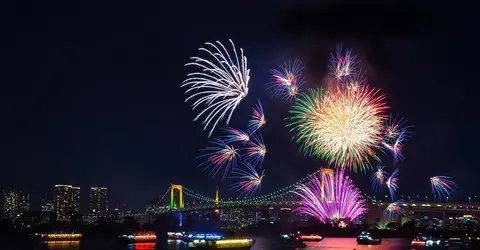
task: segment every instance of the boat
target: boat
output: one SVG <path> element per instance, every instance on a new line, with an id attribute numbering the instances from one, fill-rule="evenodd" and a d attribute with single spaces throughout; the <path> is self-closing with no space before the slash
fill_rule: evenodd
<path id="1" fill-rule="evenodd" d="M 283 236 L 282 234 L 280 238 L 281 242 L 281 247 L 284 248 L 303 248 L 307 247 L 307 246 L 302 239 L 299 234 L 284 234 Z"/>
<path id="2" fill-rule="evenodd" d="M 189 243 L 189 248 L 202 249 L 202 250 L 213 249 L 219 249 L 242 250 L 247 250 L 251 249 L 251 248 L 255 242 L 254 240 L 245 238 L 240 238 L 236 239 L 229 239 L 213 240 L 209 241 L 205 240 L 194 240 L 190 245 Z"/>
<path id="3" fill-rule="evenodd" d="M 156 240 L 156 234 L 153 232 L 136 232 L 138 233 L 130 234 L 126 234 L 119 236 L 120 239 L 129 242 L 136 242 L 134 243 L 141 242 L 155 242 Z"/>
<path id="4" fill-rule="evenodd" d="M 82 235 L 83 234 L 75 233 L 58 233 L 42 234 L 36 233 L 38 234 L 34 234 L 42 240 L 40 241 L 47 242 L 61 242 L 78 241 L 81 239 Z"/>
<path id="5" fill-rule="evenodd" d="M 414 238 L 411 242 L 411 244 L 410 244 L 412 248 L 432 248 L 443 247 L 447 247 L 450 245 L 449 244 L 448 240 L 443 240 L 425 236 L 425 235 L 420 234 Z"/>
<path id="6" fill-rule="evenodd" d="M 357 235 L 357 244 L 362 245 L 377 245 L 381 244 L 381 238 L 377 236 L 375 236 L 371 234 L 367 231 L 363 231 L 358 237 Z"/>
<path id="7" fill-rule="evenodd" d="M 323 236 L 312 234 L 313 235 L 304 234 L 300 235 L 300 237 L 303 241 L 308 242 L 319 242 L 323 240 L 325 238 L 321 237 Z"/>

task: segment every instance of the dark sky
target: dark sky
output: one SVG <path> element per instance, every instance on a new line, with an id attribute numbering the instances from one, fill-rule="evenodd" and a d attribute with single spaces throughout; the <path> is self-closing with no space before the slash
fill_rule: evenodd
<path id="1" fill-rule="evenodd" d="M 180 86 L 189 70 L 183 66 L 204 42 L 220 40 L 226 43 L 230 38 L 245 51 L 251 71 L 250 94 L 235 112 L 231 125 L 240 128 L 245 126 L 251 109 L 258 97 L 262 99 L 269 124 L 262 131 L 268 151 L 264 164 L 267 176 L 261 192 L 268 192 L 286 186 L 326 164 L 322 160 L 302 155 L 284 125 L 289 105 L 269 98 L 263 87 L 269 80 L 268 70 L 294 57 L 302 58 L 307 69 L 308 87 L 321 87 L 329 58 L 339 41 L 359 55 L 372 85 L 383 89 L 394 112 L 406 117 L 414 127 L 405 149 L 406 160 L 399 164 L 401 193 L 430 195 L 429 175 L 450 175 L 461 185 L 457 200 L 479 191 L 476 182 L 480 173 L 476 159 L 478 133 L 477 84 L 478 59 L 475 13 L 468 13 L 468 7 L 441 4 L 377 3 L 353 4 L 343 1 L 276 1 L 102 1 L 74 3 L 68 1 L 27 3 L 19 1 L 3 4 L 1 24 L 1 107 L 2 111 L 1 128 L 0 187 L 26 189 L 35 197 L 52 195 L 54 184 L 81 185 L 85 199 L 88 186 L 108 186 L 111 204 L 127 203 L 131 208 L 141 208 L 151 197 L 163 195 L 170 182 L 178 183 L 212 196 L 216 185 L 220 185 L 222 195 L 227 193 L 228 183 L 221 183 L 220 176 L 213 179 L 196 167 L 198 150 L 206 146 L 208 133 L 202 130 L 201 124 L 191 122 L 195 115 L 184 101 L 185 97 Z M 368 191 L 369 173 L 352 175 L 362 190 Z M 384 164 L 392 170 L 391 157 L 383 154 Z"/>

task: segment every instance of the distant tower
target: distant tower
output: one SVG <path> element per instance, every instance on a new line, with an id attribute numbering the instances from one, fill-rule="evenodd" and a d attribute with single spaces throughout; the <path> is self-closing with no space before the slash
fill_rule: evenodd
<path id="1" fill-rule="evenodd" d="M 216 199 L 215 197 L 216 203 L 215 201 L 216 207 L 215 212 L 218 213 L 219 213 L 218 204 L 219 206 L 219 195 L 218 186 L 216 189 Z"/>
<path id="2" fill-rule="evenodd" d="M 57 218 L 57 220 L 68 220 L 71 216 L 80 212 L 80 187 L 76 187 L 71 185 L 54 185 L 54 207 Z"/>
<path id="3" fill-rule="evenodd" d="M 107 215 L 108 211 L 107 187 L 91 187 L 90 190 L 90 198 L 89 211 L 89 215 L 93 217 L 103 217 Z"/>
<path id="4" fill-rule="evenodd" d="M 15 218 L 24 212 L 28 210 L 29 210 L 29 194 L 18 190 L 10 190 L 8 191 L 4 190 L 3 193 L 2 197 L 3 213 L 3 217 L 6 218 Z"/>

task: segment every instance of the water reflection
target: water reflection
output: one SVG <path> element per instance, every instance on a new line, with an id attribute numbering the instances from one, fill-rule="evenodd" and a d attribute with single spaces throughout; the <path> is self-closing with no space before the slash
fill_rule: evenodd
<path id="1" fill-rule="evenodd" d="M 150 249 L 155 249 L 155 247 L 156 243 L 131 243 L 133 244 L 129 244 L 129 249 L 136 250 L 138 250 L 143 249 L 141 250 Z"/>
<path id="2" fill-rule="evenodd" d="M 70 250 L 79 249 L 80 243 L 80 241 L 76 240 L 78 241 L 52 241 L 46 242 L 47 248 L 50 249 L 68 249 Z"/>

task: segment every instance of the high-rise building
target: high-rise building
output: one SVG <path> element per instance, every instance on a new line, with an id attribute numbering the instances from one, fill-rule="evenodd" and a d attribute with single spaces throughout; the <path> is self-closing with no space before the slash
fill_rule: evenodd
<path id="1" fill-rule="evenodd" d="M 30 203 L 29 202 L 29 194 L 26 193 L 21 191 L 16 190 L 12 190 L 8 191 L 4 190 L 3 193 L 2 197 L 3 215 L 4 218 L 10 218 L 12 219 L 17 217 L 23 213 L 29 210 Z"/>
<path id="2" fill-rule="evenodd" d="M 89 215 L 93 217 L 106 216 L 108 212 L 108 211 L 107 188 L 103 187 L 91 187 L 90 190 L 90 198 Z"/>
<path id="3" fill-rule="evenodd" d="M 57 220 L 62 220 L 69 219 L 71 216 L 80 212 L 80 187 L 76 187 L 71 185 L 55 185 L 54 190 L 54 205 L 55 213 L 57 217 Z"/>

